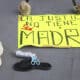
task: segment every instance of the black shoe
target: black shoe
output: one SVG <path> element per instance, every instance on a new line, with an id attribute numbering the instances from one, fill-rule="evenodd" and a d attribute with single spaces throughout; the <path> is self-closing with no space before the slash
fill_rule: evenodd
<path id="1" fill-rule="evenodd" d="M 29 71 L 33 69 L 46 70 L 50 70 L 51 68 L 51 64 L 47 63 L 45 63 L 41 62 L 40 65 L 32 65 L 31 62 L 31 58 L 24 58 L 26 59 L 22 60 L 19 62 L 15 64 L 14 63 L 13 69 L 17 71 Z"/>
<path id="2" fill-rule="evenodd" d="M 31 58 L 24 58 L 26 59 L 22 60 L 19 62 L 15 64 L 14 63 L 13 69 L 17 71 L 28 71 L 32 69 L 32 66 L 30 62 L 31 62 Z"/>
<path id="3" fill-rule="evenodd" d="M 41 62 L 40 65 L 36 65 L 35 69 L 46 70 L 50 70 L 51 68 L 51 64 L 47 63 L 45 63 Z"/>

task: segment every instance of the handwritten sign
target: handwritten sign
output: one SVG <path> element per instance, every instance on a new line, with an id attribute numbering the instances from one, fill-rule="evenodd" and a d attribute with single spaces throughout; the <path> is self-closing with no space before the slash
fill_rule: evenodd
<path id="1" fill-rule="evenodd" d="M 19 15 L 18 18 L 18 48 L 20 48 L 24 46 L 30 46 L 28 45 L 39 47 L 57 47 L 62 48 L 67 47 L 65 48 L 72 47 L 80 47 L 80 15 L 74 15 L 70 14 L 66 15 L 67 14 L 61 15 L 53 15 L 50 14 L 46 15 L 35 15 L 23 16 Z"/>

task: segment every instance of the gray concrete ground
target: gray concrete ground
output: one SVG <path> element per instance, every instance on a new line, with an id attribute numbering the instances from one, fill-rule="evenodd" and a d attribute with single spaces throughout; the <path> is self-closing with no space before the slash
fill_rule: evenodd
<path id="1" fill-rule="evenodd" d="M 17 7 L 20 0 L 0 0 L 0 39 L 3 43 L 5 49 L 4 50 L 4 55 L 2 56 L 3 64 L 1 68 L 0 66 L 0 80 L 80 80 L 80 49 L 78 48 L 72 49 L 74 48 L 67 49 L 63 49 L 47 48 L 41 48 L 29 47 L 23 48 L 27 51 L 32 51 L 36 53 L 39 57 L 41 61 L 43 61 L 48 62 L 52 64 L 52 69 L 48 71 L 34 70 L 33 70 L 29 72 L 18 72 L 13 70 L 12 67 L 14 63 L 20 61 L 18 60 L 22 60 L 20 58 L 16 58 L 13 54 L 12 52 L 16 50 L 17 48 L 17 13 L 18 15 Z M 64 14 L 68 13 L 69 14 L 73 13 L 73 8 L 71 0 L 30 0 L 30 3 L 32 7 L 32 14 L 45 14 L 49 13 Z"/>

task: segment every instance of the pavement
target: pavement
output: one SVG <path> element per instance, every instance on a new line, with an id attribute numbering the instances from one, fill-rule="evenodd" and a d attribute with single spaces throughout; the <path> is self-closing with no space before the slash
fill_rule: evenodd
<path id="1" fill-rule="evenodd" d="M 2 41 L 4 48 L 4 55 L 2 57 L 3 64 L 0 68 L 0 80 L 80 80 L 80 49 L 78 48 L 59 49 L 57 48 L 44 48 L 28 47 L 22 48 L 22 50 L 29 51 L 31 51 L 37 54 L 37 55 L 42 62 L 49 62 L 52 66 L 51 70 L 46 71 L 38 70 L 34 70 L 26 72 L 22 72 L 14 71 L 12 67 L 14 63 L 18 62 L 18 61 L 22 60 L 21 58 L 17 58 L 14 54 L 13 51 L 14 53 L 17 49 L 17 21 L 18 9 L 17 11 L 18 3 L 21 1 L 19 0 L 0 0 L 0 41 Z M 64 14 L 74 14 L 73 7 L 71 0 L 30 0 L 30 3 L 32 7 L 32 14 Z"/>

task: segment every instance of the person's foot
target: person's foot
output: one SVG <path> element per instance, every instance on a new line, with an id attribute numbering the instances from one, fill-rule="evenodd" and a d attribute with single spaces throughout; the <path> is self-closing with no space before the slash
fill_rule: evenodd
<path id="1" fill-rule="evenodd" d="M 77 4 L 75 7 L 76 13 L 80 14 L 80 4 Z"/>
<path id="2" fill-rule="evenodd" d="M 2 63 L 1 57 L 3 53 L 3 46 L 1 42 L 0 43 L 0 65 L 1 67 Z"/>
<path id="3" fill-rule="evenodd" d="M 31 6 L 27 1 L 29 0 L 22 0 L 18 6 L 18 8 L 20 15 L 26 16 L 30 14 L 31 12 Z"/>

